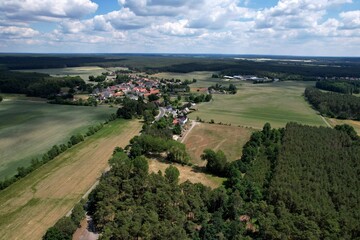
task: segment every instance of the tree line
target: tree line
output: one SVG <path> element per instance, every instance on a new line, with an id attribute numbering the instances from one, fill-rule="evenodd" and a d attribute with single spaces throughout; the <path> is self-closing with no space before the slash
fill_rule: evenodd
<path id="1" fill-rule="evenodd" d="M 360 81 L 317 81 L 316 84 L 316 88 L 329 91 L 346 94 L 356 94 L 360 93 Z"/>
<path id="2" fill-rule="evenodd" d="M 0 70 L 0 92 L 7 93 L 14 93 L 25 94 L 29 96 L 48 98 L 54 97 L 59 94 L 62 88 L 77 89 L 81 91 L 85 91 L 89 88 L 85 82 L 79 77 L 52 77 L 47 74 L 37 73 L 27 73 L 10 71 L 4 70 Z"/>
<path id="3" fill-rule="evenodd" d="M 352 95 L 336 93 L 334 92 L 323 92 L 315 88 L 310 87 L 306 88 L 304 93 L 305 97 L 313 107 L 317 110 L 323 115 L 336 118 L 343 119 L 347 119 L 360 120 L 360 98 Z"/>

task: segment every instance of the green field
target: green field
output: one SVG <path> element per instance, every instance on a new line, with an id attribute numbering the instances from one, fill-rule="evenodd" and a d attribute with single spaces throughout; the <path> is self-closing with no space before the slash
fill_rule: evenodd
<path id="1" fill-rule="evenodd" d="M 96 76 L 100 75 L 104 72 L 107 72 L 107 70 L 101 67 L 95 66 L 87 66 L 83 67 L 77 67 L 59 68 L 39 69 L 19 70 L 16 71 L 25 72 L 35 72 L 48 74 L 54 77 L 73 76 L 80 76 L 83 80 L 88 81 L 90 75 Z M 114 68 L 112 69 L 116 69 L 118 68 Z"/>
<path id="2" fill-rule="evenodd" d="M 261 128 L 267 121 L 274 127 L 282 127 L 289 122 L 298 122 L 304 124 L 322 126 L 326 126 L 325 123 L 317 113 L 311 108 L 302 95 L 306 86 L 313 85 L 313 82 L 279 82 L 267 84 L 254 84 L 246 82 L 242 82 L 240 86 L 238 83 L 238 93 L 235 95 L 223 95 L 217 94 L 213 95 L 213 101 L 209 103 L 203 103 L 198 105 L 198 110 L 190 115 L 193 120 L 198 116 L 205 121 L 210 121 L 212 118 L 216 122 L 228 123 L 257 128 Z M 206 87 L 206 84 L 201 86 Z"/>
<path id="3" fill-rule="evenodd" d="M 77 132 L 84 131 L 87 127 L 96 123 L 103 122 L 110 114 L 115 112 L 115 110 L 107 107 L 85 107 L 48 104 L 44 102 L 9 99 L 5 99 L 0 105 L 0 179 L 14 174 L 18 166 L 25 166 L 29 165 L 31 158 L 39 156 L 56 144 L 62 143 L 68 140 L 71 135 Z"/>

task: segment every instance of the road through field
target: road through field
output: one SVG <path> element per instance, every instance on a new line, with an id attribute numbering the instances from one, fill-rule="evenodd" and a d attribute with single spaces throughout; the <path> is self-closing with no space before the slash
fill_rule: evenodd
<path id="1" fill-rule="evenodd" d="M 8 188 L 0 192 L 0 239 L 23 240 L 40 239 L 46 231 L 51 226 L 71 209 L 97 180 L 101 174 L 108 166 L 107 162 L 116 146 L 124 147 L 132 137 L 138 134 L 141 129 L 141 123 L 137 121 L 131 121 L 117 120 L 107 125 L 94 135 L 74 147 L 47 164 L 38 169 L 26 177 L 17 182 Z"/>

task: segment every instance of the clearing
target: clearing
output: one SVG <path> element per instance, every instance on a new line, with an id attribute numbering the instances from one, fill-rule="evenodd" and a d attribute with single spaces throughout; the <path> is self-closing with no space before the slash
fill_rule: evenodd
<path id="1" fill-rule="evenodd" d="M 49 227 L 53 226 L 58 219 L 66 215 L 96 181 L 108 166 L 108 160 L 112 154 L 113 150 L 116 146 L 125 147 L 131 138 L 138 134 L 141 129 L 142 124 L 138 121 L 127 121 L 119 119 L 110 123 L 98 132 L 81 143 L 72 148 L 17 182 L 6 189 L 0 192 L 0 235 L 2 239 L 22 240 L 23 239 L 31 240 L 32 239 L 37 240 L 41 238 Z"/>
<path id="2" fill-rule="evenodd" d="M 305 100 L 303 96 L 304 90 L 307 86 L 314 85 L 314 82 L 306 82 L 291 81 L 287 82 L 280 82 L 265 84 L 254 84 L 247 82 L 242 82 L 238 87 L 238 93 L 234 95 L 218 94 L 213 94 L 213 102 L 198 104 L 198 111 L 193 112 L 190 116 L 193 120 L 198 116 L 207 122 L 213 119 L 216 123 L 220 122 L 228 124 L 247 126 L 259 129 L 268 121 L 273 127 L 284 127 L 289 122 L 297 122 L 303 124 L 319 126 L 326 126 L 320 115 L 316 113 Z"/>
<path id="3" fill-rule="evenodd" d="M 203 123 L 197 123 L 195 126 L 186 136 L 184 143 L 186 146 L 187 150 L 191 157 L 193 164 L 200 166 L 204 166 L 205 162 L 200 157 L 204 150 L 208 148 L 215 151 L 222 150 L 225 154 L 230 162 L 241 158 L 243 145 L 250 139 L 251 134 L 253 130 L 249 128 L 223 125 Z"/>
<path id="4" fill-rule="evenodd" d="M 6 98 L 10 95 L 5 95 L 5 100 L 0 103 L 0 179 L 11 176 L 16 173 L 16 169 L 21 166 L 28 166 L 32 158 L 40 156 L 56 144 L 63 143 L 69 139 L 71 135 L 79 132 L 83 132 L 90 126 L 104 121 L 108 118 L 110 114 L 115 112 L 115 109 L 107 107 L 89 107 L 48 104 L 42 101 L 28 101 L 16 99 L 16 95 L 11 95 L 11 98 Z"/>
<path id="5" fill-rule="evenodd" d="M 163 162 L 158 160 L 153 159 L 149 159 L 149 171 L 151 172 L 158 173 L 158 171 L 160 171 L 164 174 L 167 167 L 171 165 L 175 166 L 179 171 L 180 173 L 179 179 L 179 183 L 182 183 L 188 180 L 193 183 L 200 183 L 213 189 L 218 187 L 223 183 L 224 179 L 219 177 L 210 175 L 197 170 L 196 169 L 189 166 L 184 166 L 179 164 Z"/>

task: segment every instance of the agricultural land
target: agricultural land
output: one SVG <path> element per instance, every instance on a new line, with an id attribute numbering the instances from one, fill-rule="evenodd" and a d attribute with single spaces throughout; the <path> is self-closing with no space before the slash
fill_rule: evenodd
<path id="1" fill-rule="evenodd" d="M 19 100 L 14 97 L 17 95 L 4 95 L 12 98 L 6 98 L 0 105 L 0 173 L 1 179 L 12 176 L 20 166 L 26 166 L 30 164 L 31 158 L 38 157 L 50 149 L 53 145 L 66 142 L 71 135 L 84 131 L 90 126 L 105 121 L 115 110 L 108 107 L 84 107 L 48 104 L 44 101 L 24 100 Z M 21 94 L 20 99 L 26 99 Z"/>
<path id="2" fill-rule="evenodd" d="M 49 227 L 50 227 L 60 218 L 66 215 L 96 181 L 100 175 L 104 172 L 108 165 L 108 160 L 116 146 L 125 147 L 131 138 L 138 134 L 141 129 L 141 123 L 137 121 L 116 120 L 106 125 L 98 132 L 81 143 L 62 154 L 4 190 L 0 192 L 0 233 L 1 239 L 18 239 L 37 240 L 41 238 Z"/>
<path id="3" fill-rule="evenodd" d="M 193 112 L 190 116 L 193 120 L 199 117 L 203 120 L 208 121 L 212 119 L 217 123 L 220 122 L 228 124 L 238 125 L 251 127 L 259 129 L 267 122 L 276 127 L 284 127 L 289 122 L 298 122 L 304 124 L 319 126 L 327 126 L 318 113 L 316 113 L 304 99 L 303 94 L 305 87 L 314 84 L 313 82 L 294 82 L 280 82 L 265 84 L 254 84 L 243 82 L 238 87 L 237 95 L 217 94 L 213 96 L 213 101 L 207 103 L 203 103 L 198 106 L 198 111 Z"/>

